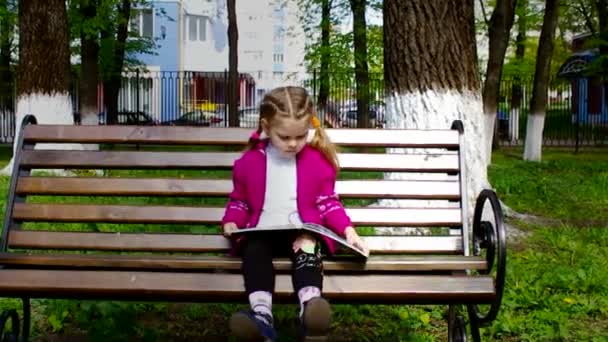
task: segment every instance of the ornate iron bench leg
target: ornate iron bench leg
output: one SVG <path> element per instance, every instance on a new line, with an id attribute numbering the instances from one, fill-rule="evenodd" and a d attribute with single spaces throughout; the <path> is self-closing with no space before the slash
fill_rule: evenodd
<path id="1" fill-rule="evenodd" d="M 500 307 L 504 290 L 506 273 L 506 233 L 504 225 L 504 218 L 500 204 L 496 195 L 493 191 L 485 189 L 481 192 L 477 199 L 473 221 L 473 254 L 477 256 L 481 255 L 484 249 L 487 265 L 487 270 L 479 272 L 483 274 L 490 274 L 495 268 L 495 289 L 496 297 L 495 301 L 490 304 L 487 312 L 483 313 L 480 309 L 478 305 L 472 304 L 468 305 L 469 319 L 474 340 L 479 342 L 479 328 L 487 326 L 497 317 Z M 490 202 L 493 212 L 494 222 L 482 221 L 483 209 L 487 201 Z"/>
<path id="2" fill-rule="evenodd" d="M 18 342 L 20 333 L 20 322 L 17 310 L 13 309 L 3 311 L 0 315 L 0 342 Z M 29 298 L 22 298 L 23 304 L 23 330 L 21 334 L 21 341 L 26 342 L 29 340 L 30 320 L 30 305 Z M 6 329 L 6 324 L 10 318 L 11 324 L 11 329 L 9 333 Z"/>
<path id="3" fill-rule="evenodd" d="M 464 319 L 462 315 L 458 311 L 458 307 L 454 305 L 449 305 L 448 318 L 448 342 L 467 342 L 466 324 Z"/>
<path id="4" fill-rule="evenodd" d="M 29 341 L 30 329 L 31 316 L 30 299 L 28 298 L 22 298 L 23 306 L 23 324 L 22 337 L 22 341 L 25 342 Z"/>
<path id="5" fill-rule="evenodd" d="M 0 315 L 0 342 L 18 342 L 19 333 L 20 329 L 19 328 L 19 319 L 17 311 L 13 309 L 3 311 Z M 6 327 L 6 323 L 10 318 L 11 324 L 11 332 L 5 331 Z"/>

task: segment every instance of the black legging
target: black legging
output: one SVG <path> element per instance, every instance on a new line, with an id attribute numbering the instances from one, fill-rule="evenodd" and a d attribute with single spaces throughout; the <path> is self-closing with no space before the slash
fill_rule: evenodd
<path id="1" fill-rule="evenodd" d="M 275 278 L 275 273 L 272 261 L 274 256 L 288 256 L 291 258 L 293 267 L 292 274 L 292 281 L 293 287 L 296 293 L 301 289 L 308 286 L 314 286 L 321 289 L 323 281 L 322 262 L 320 250 L 318 241 L 314 254 L 306 253 L 300 250 L 294 254 L 291 243 L 298 237 L 291 232 L 260 232 L 258 233 L 248 233 L 242 251 L 242 269 L 245 283 L 245 287 L 247 295 L 256 291 L 266 291 L 274 294 Z"/>

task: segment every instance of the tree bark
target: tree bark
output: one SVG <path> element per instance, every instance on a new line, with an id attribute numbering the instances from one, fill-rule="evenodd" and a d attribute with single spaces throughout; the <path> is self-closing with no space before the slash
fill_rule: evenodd
<path id="1" fill-rule="evenodd" d="M 367 40 L 367 27 L 365 15 L 366 11 L 367 0 L 350 0 L 351 9 L 353 13 L 354 52 L 357 106 L 357 128 L 366 128 L 370 127 L 369 107 L 369 72 L 368 63 Z"/>
<path id="2" fill-rule="evenodd" d="M 530 107 L 530 112 L 528 116 L 526 135 L 523 158 L 529 161 L 540 161 L 542 152 L 542 135 L 546 110 L 551 59 L 553 54 L 555 31 L 557 24 L 559 4 L 559 0 L 547 0 L 546 2 L 544 15 L 537 55 L 533 89 Z"/>
<path id="3" fill-rule="evenodd" d="M 119 19 L 117 24 L 116 37 L 112 57 L 111 69 L 108 79 L 104 80 L 104 102 L 106 109 L 106 124 L 114 124 L 118 123 L 118 97 L 121 86 L 122 74 L 124 62 L 126 40 L 128 36 L 128 25 L 130 17 L 131 7 L 131 0 L 122 0 L 118 12 Z M 102 33 L 102 39 L 111 39 L 114 33 L 107 30 Z"/>
<path id="4" fill-rule="evenodd" d="M 485 144 L 486 148 L 486 159 L 489 165 L 491 160 L 492 148 L 492 144 L 498 106 L 498 100 L 504 60 L 509 41 L 511 28 L 513 24 L 515 12 L 515 8 L 517 0 L 498 0 L 490 20 L 489 29 L 489 56 L 486 71 L 486 76 L 482 91 L 484 116 L 485 120 L 485 132 L 487 140 Z"/>
<path id="5" fill-rule="evenodd" d="M 79 83 L 80 116 L 81 124 L 94 125 L 98 125 L 98 93 L 99 73 L 98 68 L 99 46 L 96 35 L 88 34 L 85 32 L 84 27 L 81 27 L 80 37 L 81 39 L 81 71 Z M 91 22 L 97 15 L 97 0 L 81 0 L 80 7 L 80 11 L 83 22 Z"/>
<path id="6" fill-rule="evenodd" d="M 321 37 L 321 47 L 320 70 L 319 78 L 320 76 L 319 94 L 317 100 L 318 108 L 324 108 L 327 114 L 327 103 L 329 95 L 329 67 L 331 55 L 330 43 L 331 13 L 331 8 L 332 0 L 322 0 Z"/>
<path id="7" fill-rule="evenodd" d="M 17 78 L 16 138 L 20 133 L 21 123 L 25 115 L 32 114 L 40 124 L 60 123 L 65 124 L 73 124 L 73 110 L 69 94 L 70 78 L 70 61 L 69 38 L 66 4 L 64 0 L 50 0 L 46 1 L 30 0 L 20 0 L 19 5 L 19 63 L 16 74 Z M 13 159 L 1 173 L 8 174 L 12 173 Z M 47 144 L 36 148 L 50 148 Z M 51 148 L 63 148 L 59 144 Z"/>
<path id="8" fill-rule="evenodd" d="M 469 212 L 472 216 L 473 199 L 487 183 L 485 152 L 485 140 L 480 83 L 476 61 L 476 44 L 474 28 L 474 4 L 472 0 L 452 0 L 448 1 L 436 0 L 385 0 L 383 9 L 384 13 L 384 41 L 385 53 L 384 66 L 386 94 L 386 118 L 388 128 L 449 129 L 454 120 L 462 120 L 465 128 L 464 133 L 465 145 L 467 194 Z M 398 178 L 402 175 L 391 174 L 388 178 Z"/>
<path id="9" fill-rule="evenodd" d="M 604 56 L 601 62 L 603 64 L 600 66 L 602 74 L 607 76 L 608 72 L 608 0 L 596 0 L 595 4 L 597 9 L 599 20 L 599 35 L 603 42 L 599 48 L 600 56 Z"/>
<path id="10" fill-rule="evenodd" d="M 229 52 L 229 69 L 228 92 L 228 103 L 229 125 L 232 127 L 239 127 L 238 106 L 239 87 L 238 80 L 238 33 L 236 11 L 236 5 L 235 0 L 228 0 L 227 5 L 229 25 L 228 26 Z"/>

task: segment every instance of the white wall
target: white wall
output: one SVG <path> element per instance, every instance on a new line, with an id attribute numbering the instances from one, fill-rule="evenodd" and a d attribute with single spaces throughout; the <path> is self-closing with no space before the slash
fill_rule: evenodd
<path id="1" fill-rule="evenodd" d="M 297 73 L 301 75 L 304 71 L 303 63 L 305 39 L 302 26 L 299 22 L 298 7 L 295 1 L 287 0 L 285 28 L 289 33 L 285 35 L 283 44 L 284 48 L 284 72 L 279 74 L 273 71 L 274 37 L 274 26 L 276 20 L 273 16 L 276 0 L 242 0 L 236 2 L 237 19 L 239 34 L 239 72 L 248 73 L 255 78 L 257 88 L 269 89 L 280 84 L 296 83 L 285 79 L 290 74 Z M 226 0 L 183 0 L 184 23 L 179 24 L 183 31 L 183 70 L 190 71 L 225 71 L 228 67 L 228 46 L 227 31 L 228 23 L 227 19 Z M 203 15 L 209 18 L 206 27 L 206 39 L 202 41 L 190 41 L 189 32 L 188 14 L 195 15 Z"/>

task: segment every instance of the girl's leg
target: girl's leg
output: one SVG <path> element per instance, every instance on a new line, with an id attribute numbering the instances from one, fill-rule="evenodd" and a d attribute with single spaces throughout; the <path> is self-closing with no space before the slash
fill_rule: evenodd
<path id="1" fill-rule="evenodd" d="M 275 280 L 275 274 L 272 262 L 273 255 L 272 250 L 272 243 L 269 239 L 265 239 L 263 235 L 253 234 L 247 237 L 246 245 L 244 246 L 242 258 L 242 270 L 244 278 L 246 293 L 248 296 L 252 310 L 271 315 L 272 303 L 272 293 L 274 292 Z"/>
<path id="2" fill-rule="evenodd" d="M 273 327 L 272 308 L 272 293 L 274 292 L 275 278 L 274 270 L 272 262 L 272 243 L 268 236 L 253 233 L 248 236 L 242 251 L 242 271 L 244 279 L 246 292 L 252 310 L 239 312 L 233 315 L 230 322 L 230 327 L 234 334 L 240 339 L 259 339 L 263 338 L 273 341 L 277 337 Z"/>
<path id="3" fill-rule="evenodd" d="M 322 340 L 326 336 L 329 329 L 331 316 L 331 310 L 328 302 L 321 297 L 321 293 L 323 280 L 323 268 L 320 250 L 320 243 L 316 240 L 314 236 L 306 233 L 297 237 L 293 243 L 293 273 L 292 280 L 294 288 L 298 296 L 300 303 L 301 335 L 303 339 L 314 338 L 310 340 Z"/>

